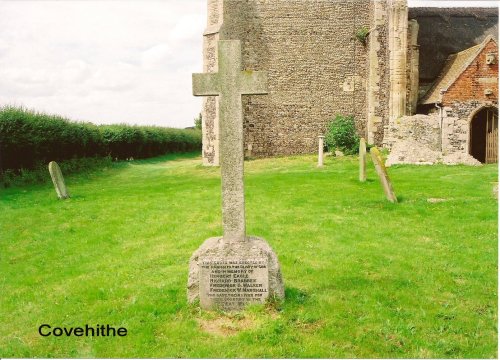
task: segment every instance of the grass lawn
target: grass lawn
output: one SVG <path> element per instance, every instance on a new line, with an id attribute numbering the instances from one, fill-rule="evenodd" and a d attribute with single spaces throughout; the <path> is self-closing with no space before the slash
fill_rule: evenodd
<path id="1" fill-rule="evenodd" d="M 277 307 L 252 306 L 244 312 L 226 315 L 203 311 L 185 301 L 189 257 L 206 238 L 221 235 L 220 186 L 219 168 L 202 167 L 196 155 L 179 155 L 121 164 L 89 175 L 71 176 L 65 179 L 73 198 L 59 202 L 51 184 L 0 190 L 0 357 L 415 357 L 497 357 L 497 203 L 492 191 L 497 175 L 497 164 L 479 167 L 451 166 L 401 166 L 388 168 L 400 204 L 387 203 L 371 163 L 368 167 L 368 182 L 359 184 L 357 158 L 326 158 L 324 169 L 317 169 L 315 155 L 247 161 L 246 168 L 247 233 L 265 238 L 278 254 L 286 287 L 286 301 Z M 41 337 L 37 328 L 43 324 L 71 327 L 101 324 L 127 327 L 127 337 Z M 428 202 L 429 198 L 445 199 L 441 202 Z"/>

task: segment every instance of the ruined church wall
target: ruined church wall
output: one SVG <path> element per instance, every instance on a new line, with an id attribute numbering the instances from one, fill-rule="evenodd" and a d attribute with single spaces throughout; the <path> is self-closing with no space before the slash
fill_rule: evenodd
<path id="1" fill-rule="evenodd" d="M 218 100 L 216 96 L 210 96 L 208 97 L 203 97 L 203 101 L 201 113 L 202 115 L 202 132 L 203 136 L 202 149 L 203 165 L 219 165 L 219 133 L 218 128 L 219 124 L 218 119 Z M 203 72 L 214 73 L 218 71 L 218 65 L 217 43 L 220 38 L 220 31 L 223 21 L 223 0 L 208 0 L 207 3 L 207 25 L 203 35 Z"/>
<path id="2" fill-rule="evenodd" d="M 407 59 L 406 64 L 407 68 L 406 99 L 406 115 L 413 115 L 416 113 L 419 91 L 419 55 L 418 36 L 419 26 L 417 20 L 411 20 L 408 22 Z"/>
<path id="3" fill-rule="evenodd" d="M 354 38 L 354 33 L 362 27 L 370 28 L 370 0 L 331 1 L 319 0 L 289 0 L 257 1 L 225 0 L 224 5 L 224 22 L 220 34 L 220 39 L 238 39 L 242 41 L 243 60 L 245 69 L 268 71 L 269 94 L 261 96 L 245 96 L 243 101 L 245 136 L 245 150 L 253 156 L 267 156 L 316 152 L 317 148 L 317 136 L 325 133 L 327 124 L 336 114 L 355 115 L 358 133 L 364 137 L 366 133 L 367 103 L 366 87 L 369 69 L 368 54 L 369 48 Z M 381 51 L 386 47 L 382 44 Z"/>
<path id="4" fill-rule="evenodd" d="M 368 60 L 369 68 L 367 96 L 367 105 L 368 109 L 367 122 L 367 140 L 369 144 L 381 145 L 384 139 L 389 116 L 389 96 L 390 82 L 389 59 L 389 50 L 388 5 L 386 0 L 372 0 L 370 3 L 370 31 L 368 39 L 368 46 L 369 50 Z"/>

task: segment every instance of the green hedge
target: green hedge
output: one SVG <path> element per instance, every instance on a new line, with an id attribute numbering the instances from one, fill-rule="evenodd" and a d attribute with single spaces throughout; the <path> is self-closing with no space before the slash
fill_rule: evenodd
<path id="1" fill-rule="evenodd" d="M 8 106 L 0 109 L 0 170 L 8 170 L 32 169 L 42 164 L 46 164 L 51 161 L 62 161 L 75 158 L 98 157 L 110 156 L 114 159 L 141 158 L 151 157 L 173 152 L 183 152 L 201 150 L 201 132 L 197 130 L 165 128 L 150 126 L 108 125 L 99 126 L 89 123 L 77 123 L 56 115 L 49 115 L 28 110 Z"/>

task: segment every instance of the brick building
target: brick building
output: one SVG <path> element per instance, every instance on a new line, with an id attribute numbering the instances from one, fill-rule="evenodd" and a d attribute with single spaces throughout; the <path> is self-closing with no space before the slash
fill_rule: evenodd
<path id="1" fill-rule="evenodd" d="M 466 152 L 481 162 L 497 162 L 498 110 L 498 46 L 496 41 L 490 34 L 481 43 L 455 54 L 450 55 L 436 81 L 422 99 L 420 103 L 429 110 L 438 107 L 442 108 L 442 139 L 444 150 L 449 151 Z"/>

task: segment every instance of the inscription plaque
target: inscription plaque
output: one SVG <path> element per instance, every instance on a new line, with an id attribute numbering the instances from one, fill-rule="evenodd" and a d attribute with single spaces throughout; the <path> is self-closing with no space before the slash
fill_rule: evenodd
<path id="1" fill-rule="evenodd" d="M 254 259 L 239 259 L 226 258 L 222 259 L 200 259 L 200 302 L 202 307 L 207 308 L 219 308 L 224 310 L 239 309 L 243 308 L 246 304 L 263 302 L 267 299 L 269 290 L 268 267 L 268 262 L 266 258 Z"/>

